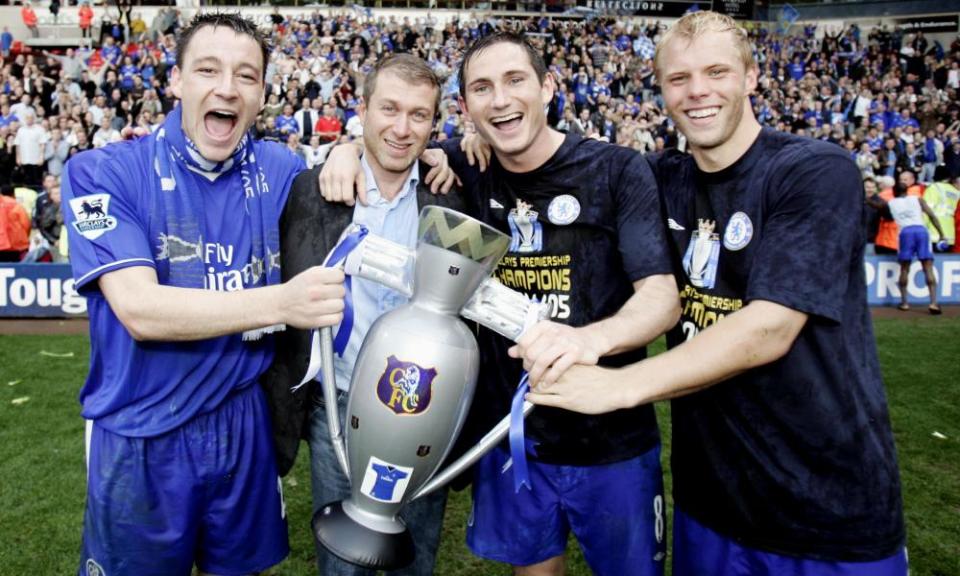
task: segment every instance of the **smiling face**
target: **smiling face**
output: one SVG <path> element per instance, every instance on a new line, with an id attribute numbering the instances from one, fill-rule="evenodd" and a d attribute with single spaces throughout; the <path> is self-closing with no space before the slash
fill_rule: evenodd
<path id="1" fill-rule="evenodd" d="M 182 127 L 187 136 L 197 145 L 202 156 L 210 161 L 219 162 L 229 157 L 253 122 L 264 101 L 263 68 L 262 53 L 256 40 L 226 27 L 206 26 L 196 31 L 183 56 L 183 67 L 173 67 L 171 82 L 173 93 L 181 100 L 182 114 Z"/>
<path id="2" fill-rule="evenodd" d="M 554 91 L 552 80 L 548 75 L 542 85 L 524 47 L 508 42 L 501 42 L 488 46 L 474 55 L 466 68 L 464 98 L 461 105 L 478 131 L 491 146 L 501 162 L 510 169 L 525 170 L 536 168 L 556 150 L 550 144 L 551 137 L 544 108 L 552 99 Z"/>
<path id="3" fill-rule="evenodd" d="M 363 124 L 363 139 L 367 161 L 376 177 L 385 172 L 395 174 L 406 173 L 426 147 L 433 124 L 438 88 L 425 83 L 411 84 L 392 70 L 383 70 L 377 78 L 374 91 L 359 111 Z"/>
<path id="4" fill-rule="evenodd" d="M 662 47 L 659 75 L 667 112 L 687 139 L 698 163 L 709 158 L 714 163 L 729 165 L 748 149 L 759 129 L 748 100 L 749 95 L 757 86 L 757 71 L 755 67 L 748 68 L 743 61 L 740 52 L 734 47 L 733 32 L 709 30 L 691 39 L 677 37 Z"/>

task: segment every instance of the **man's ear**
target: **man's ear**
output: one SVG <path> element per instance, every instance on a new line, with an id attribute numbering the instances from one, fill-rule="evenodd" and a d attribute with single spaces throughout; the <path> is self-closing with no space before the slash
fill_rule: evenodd
<path id="1" fill-rule="evenodd" d="M 544 78 L 544 80 L 541 86 L 541 100 L 543 105 L 546 106 L 552 101 L 556 90 L 556 83 L 553 75 L 551 72 L 547 72 Z"/>
<path id="2" fill-rule="evenodd" d="M 466 120 L 473 122 L 465 99 L 462 96 L 458 95 L 457 100 L 458 100 L 458 104 L 460 108 L 463 112 L 463 114 Z"/>
<path id="3" fill-rule="evenodd" d="M 182 83 L 182 78 L 181 71 L 179 67 L 175 65 L 171 71 L 170 87 L 174 95 L 177 99 L 181 99 Z M 261 105 L 262 108 L 262 102 Z"/>
<path id="4" fill-rule="evenodd" d="M 745 76 L 746 88 L 746 95 L 751 95 L 755 92 L 758 85 L 759 71 L 757 65 L 752 65 L 747 68 Z"/>

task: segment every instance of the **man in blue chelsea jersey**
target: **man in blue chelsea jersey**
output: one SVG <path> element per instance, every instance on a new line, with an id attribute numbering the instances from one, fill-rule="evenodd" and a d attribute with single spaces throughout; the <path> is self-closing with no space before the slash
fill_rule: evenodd
<path id="1" fill-rule="evenodd" d="M 79 290 L 88 297 L 92 348 L 90 373 L 80 395 L 87 426 L 88 482 L 80 574 L 187 576 L 195 565 L 203 574 L 255 574 L 281 561 L 288 552 L 286 523 L 264 398 L 255 381 L 273 360 L 273 332 L 287 325 L 308 328 L 338 324 L 343 306 L 342 272 L 314 266 L 282 284 L 279 271 L 279 217 L 293 179 L 305 165 L 281 146 L 252 140 L 247 133 L 263 103 L 267 44 L 254 25 L 238 15 L 199 14 L 181 34 L 170 85 L 180 102 L 157 132 L 145 138 L 83 153 L 67 164 L 63 188 L 73 268 Z"/>

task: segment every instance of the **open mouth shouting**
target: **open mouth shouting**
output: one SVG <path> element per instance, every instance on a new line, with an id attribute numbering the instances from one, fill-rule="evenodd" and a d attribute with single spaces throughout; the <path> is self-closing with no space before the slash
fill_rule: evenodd
<path id="1" fill-rule="evenodd" d="M 228 144 L 238 122 L 238 116 L 236 112 L 226 109 L 214 109 L 207 112 L 204 116 L 204 128 L 207 136 L 214 142 L 220 144 Z"/>

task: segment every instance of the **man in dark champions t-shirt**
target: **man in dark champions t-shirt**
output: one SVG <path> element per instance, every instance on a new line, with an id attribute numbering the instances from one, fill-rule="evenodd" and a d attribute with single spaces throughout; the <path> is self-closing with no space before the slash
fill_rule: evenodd
<path id="1" fill-rule="evenodd" d="M 537 51 L 514 34 L 495 34 L 473 43 L 461 66 L 463 108 L 494 152 L 486 172 L 470 166 L 456 141 L 443 144 L 454 171 L 458 173 L 480 219 L 511 235 L 512 242 L 495 275 L 503 284 L 548 304 L 553 322 L 539 323 L 514 345 L 492 332 L 482 330 L 479 336 L 483 356 L 475 407 L 494 421 L 510 411 L 511 399 L 526 367 L 533 382 L 554 380 L 574 362 L 619 366 L 645 357 L 644 345 L 675 323 L 678 305 L 654 181 L 644 159 L 628 149 L 557 132 L 547 126 L 543 107 L 553 97 L 553 84 Z M 512 474 L 502 472 L 513 463 L 505 450 L 494 450 L 479 462 L 473 484 L 474 508 L 468 528 L 467 544 L 480 556 L 513 564 L 517 573 L 562 573 L 568 531 L 573 530 L 594 573 L 650 575 L 662 573 L 664 556 L 663 522 L 656 504 L 662 501 L 658 433 L 652 406 L 643 406 L 594 417 L 551 408 L 535 410 L 526 421 L 532 490 L 514 489 Z"/>
<path id="2" fill-rule="evenodd" d="M 730 18 L 704 11 L 685 16 L 662 38 L 655 63 L 669 113 L 688 140 L 691 156 L 676 152 L 650 158 L 662 198 L 674 271 L 681 295 L 681 321 L 668 335 L 669 352 L 619 370 L 574 366 L 553 386 L 542 385 L 528 397 L 534 402 L 596 414 L 672 397 L 674 502 L 674 575 L 804 574 L 902 575 L 907 573 L 900 483 L 893 440 L 866 299 L 863 271 L 862 191 L 858 170 L 839 146 L 760 129 L 747 98 L 756 85 L 756 67 L 747 37 Z"/>

